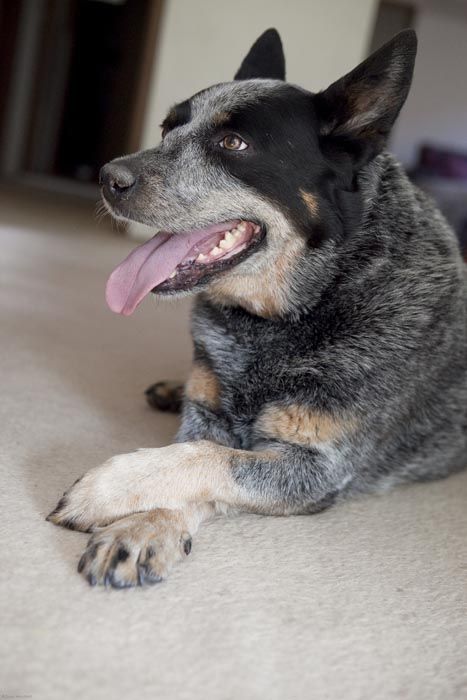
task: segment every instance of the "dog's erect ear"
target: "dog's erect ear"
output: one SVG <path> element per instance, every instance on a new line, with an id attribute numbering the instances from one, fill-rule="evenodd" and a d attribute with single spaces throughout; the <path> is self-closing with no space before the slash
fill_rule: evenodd
<path id="1" fill-rule="evenodd" d="M 256 41 L 243 61 L 234 78 L 236 80 L 244 80 L 256 78 L 285 80 L 285 60 L 281 40 L 278 32 L 274 29 L 267 29 Z"/>
<path id="2" fill-rule="evenodd" d="M 414 30 L 404 30 L 397 35 L 353 70 L 324 91 L 315 95 L 314 99 L 324 143 L 339 143 L 345 148 L 346 143 L 360 162 L 371 158 L 383 149 L 390 131 L 405 101 L 411 84 L 417 47 L 417 39 Z"/>

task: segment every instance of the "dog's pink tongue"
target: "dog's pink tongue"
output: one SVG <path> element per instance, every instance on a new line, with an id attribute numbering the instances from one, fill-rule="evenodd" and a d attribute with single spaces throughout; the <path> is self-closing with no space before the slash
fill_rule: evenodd
<path id="1" fill-rule="evenodd" d="M 175 269 L 185 258 L 195 245 L 214 233 L 230 228 L 234 221 L 229 225 L 215 225 L 202 230 L 193 231 L 187 234 L 178 234 L 174 235 L 163 232 L 157 234 L 150 240 L 133 250 L 125 260 L 113 271 L 108 280 L 106 288 L 106 301 L 112 311 L 126 315 L 130 315 L 146 295 L 156 286 L 168 278 Z"/>
<path id="2" fill-rule="evenodd" d="M 153 287 L 168 277 L 186 252 L 185 247 L 179 255 L 175 248 L 172 255 L 161 255 L 159 260 L 151 265 L 151 260 L 156 254 L 157 250 L 169 241 L 172 235 L 164 233 L 158 233 L 154 237 L 131 252 L 119 266 L 111 273 L 106 286 L 106 301 L 112 311 L 126 315 L 130 315 L 143 298 L 148 294 Z"/>

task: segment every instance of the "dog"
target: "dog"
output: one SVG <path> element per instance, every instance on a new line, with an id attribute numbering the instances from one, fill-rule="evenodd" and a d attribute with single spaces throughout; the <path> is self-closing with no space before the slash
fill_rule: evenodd
<path id="1" fill-rule="evenodd" d="M 158 383 L 148 389 L 148 399 L 155 407 L 182 411 L 181 426 L 174 444 L 116 456 L 84 475 L 66 492 L 48 519 L 58 525 L 93 533 L 77 569 L 92 583 L 120 588 L 156 583 L 190 553 L 193 535 L 201 522 L 215 515 L 241 511 L 269 515 L 315 514 L 350 496 L 384 491 L 399 484 L 442 478 L 465 467 L 467 448 L 467 274 L 455 235 L 433 203 L 411 183 L 399 164 L 386 150 L 387 139 L 410 88 L 417 46 L 415 32 L 406 29 L 325 91 L 313 93 L 286 82 L 281 37 L 271 28 L 255 42 L 232 82 L 215 85 L 172 107 L 162 125 L 162 141 L 158 147 L 114 160 L 103 167 L 100 177 L 104 202 L 115 217 L 151 225 L 160 232 L 133 252 L 110 276 L 106 293 L 110 309 L 128 316 L 149 292 L 162 297 L 196 294 L 192 318 L 194 364 L 185 388 Z"/>

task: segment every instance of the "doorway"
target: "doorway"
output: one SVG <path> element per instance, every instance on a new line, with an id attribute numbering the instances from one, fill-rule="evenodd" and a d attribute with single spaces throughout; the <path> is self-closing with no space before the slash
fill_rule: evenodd
<path id="1" fill-rule="evenodd" d="M 0 48 L 0 65 L 4 66 L 0 79 L 2 94 L 7 96 L 0 106 L 0 177 L 9 180 L 32 179 L 58 189 L 66 185 L 76 190 L 95 189 L 101 164 L 115 157 L 138 149 L 141 141 L 144 115 L 156 48 L 162 5 L 162 0 L 21 0 L 15 3 L 0 0 L 0 32 L 7 40 Z"/>

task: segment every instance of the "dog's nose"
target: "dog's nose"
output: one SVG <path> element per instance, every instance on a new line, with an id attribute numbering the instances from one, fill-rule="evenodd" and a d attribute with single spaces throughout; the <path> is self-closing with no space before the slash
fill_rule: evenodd
<path id="1" fill-rule="evenodd" d="M 135 185 L 136 179 L 135 175 L 127 167 L 122 164 L 114 163 L 108 163 L 101 168 L 99 176 L 99 184 L 104 188 L 105 192 L 115 198 L 121 197 L 123 195 L 128 193 L 133 187 Z"/>

